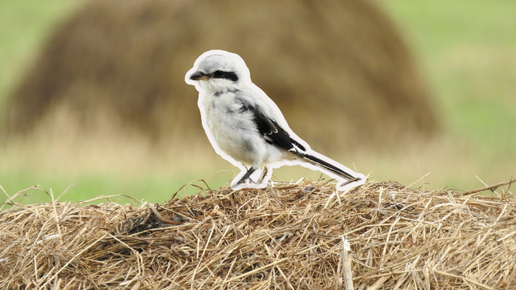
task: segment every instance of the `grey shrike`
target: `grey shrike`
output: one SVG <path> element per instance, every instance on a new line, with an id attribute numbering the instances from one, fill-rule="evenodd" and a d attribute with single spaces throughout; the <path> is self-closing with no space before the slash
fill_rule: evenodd
<path id="1" fill-rule="evenodd" d="M 251 81 L 250 72 L 242 58 L 236 54 L 220 50 L 212 50 L 204 53 L 196 60 L 192 69 L 188 71 L 185 77 L 186 84 L 194 85 L 199 92 L 198 104 L 201 114 L 203 127 L 211 144 L 219 155 L 242 170 L 233 180 L 231 186 L 235 190 L 246 188 L 265 188 L 272 174 L 272 168 L 276 168 L 286 165 L 299 165 L 322 172 L 338 180 L 337 189 L 343 191 L 365 183 L 366 178 L 363 174 L 357 173 L 338 163 L 312 150 L 309 145 L 295 134 L 289 127 L 281 112 L 274 102 L 258 87 Z M 258 180 L 252 175 L 259 174 Z"/>

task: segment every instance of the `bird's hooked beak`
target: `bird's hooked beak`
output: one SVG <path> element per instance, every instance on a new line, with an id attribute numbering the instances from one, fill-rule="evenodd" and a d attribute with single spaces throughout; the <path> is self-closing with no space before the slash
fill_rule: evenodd
<path id="1" fill-rule="evenodd" d="M 190 77 L 191 80 L 199 81 L 202 80 L 207 80 L 212 78 L 213 77 L 209 74 L 206 74 L 200 71 L 195 71 Z"/>

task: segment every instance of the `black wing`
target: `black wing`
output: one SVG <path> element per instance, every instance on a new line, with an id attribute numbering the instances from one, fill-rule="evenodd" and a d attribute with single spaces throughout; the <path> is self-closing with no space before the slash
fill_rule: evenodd
<path id="1" fill-rule="evenodd" d="M 296 147 L 302 150 L 306 150 L 303 146 L 296 141 L 290 138 L 289 134 L 274 120 L 263 115 L 256 107 L 247 105 L 249 106 L 243 106 L 241 110 L 250 111 L 253 115 L 253 119 L 259 131 L 263 136 L 266 142 L 270 144 L 274 144 L 289 151 L 298 152 Z"/>

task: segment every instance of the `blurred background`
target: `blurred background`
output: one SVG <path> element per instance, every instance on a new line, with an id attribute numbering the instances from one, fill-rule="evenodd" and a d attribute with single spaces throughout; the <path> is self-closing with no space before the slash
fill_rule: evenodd
<path id="1" fill-rule="evenodd" d="M 80 0 L 0 1 L 0 184 L 10 196 L 32 185 L 38 185 L 57 196 L 73 185 L 60 199 L 68 201 L 86 200 L 102 195 L 122 194 L 153 202 L 163 202 L 178 190 L 180 196 L 201 191 L 196 185 L 214 188 L 228 184 L 239 171 L 214 153 L 202 129 L 197 104 L 197 91 L 184 83 L 184 75 L 201 53 L 211 49 L 223 49 L 240 54 L 250 68 L 253 81 L 277 103 L 293 130 L 316 150 L 378 181 L 396 181 L 416 188 L 469 190 L 508 180 L 516 173 L 516 8 L 515 1 L 412 1 L 408 0 L 270 1 L 133 0 L 91 1 Z M 285 167 L 274 171 L 273 179 L 290 180 L 328 178 L 305 168 Z M 37 190 L 16 199 L 23 203 L 46 202 L 49 196 Z M 0 191 L 0 202 L 7 198 Z"/>

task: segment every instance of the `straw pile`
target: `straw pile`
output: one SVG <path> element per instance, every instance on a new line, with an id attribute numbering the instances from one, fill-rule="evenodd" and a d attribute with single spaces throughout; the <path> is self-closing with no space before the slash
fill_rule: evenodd
<path id="1" fill-rule="evenodd" d="M 181 199 L 174 198 L 161 206 L 143 203 L 138 206 L 113 204 L 88 205 L 57 202 L 24 206 L 18 204 L 0 212 L 0 289 L 96 289 L 109 287 L 115 289 L 351 289 L 464 289 L 516 289 L 516 209 L 513 197 L 503 188 L 495 198 L 479 194 L 481 190 L 460 193 L 450 190 L 428 191 L 408 188 L 396 182 L 370 182 L 347 193 L 336 193 L 332 183 L 316 182 L 302 182 L 297 184 L 281 183 L 263 190 L 241 190 L 233 193 L 228 187 L 215 190 L 205 189 L 201 194 Z"/>

